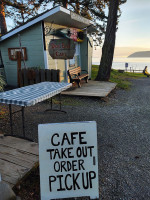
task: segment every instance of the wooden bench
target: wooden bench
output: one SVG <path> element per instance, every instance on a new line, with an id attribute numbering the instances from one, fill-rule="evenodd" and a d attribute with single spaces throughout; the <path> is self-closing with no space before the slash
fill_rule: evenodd
<path id="1" fill-rule="evenodd" d="M 71 83 L 76 82 L 78 85 L 78 87 L 81 87 L 81 83 L 80 83 L 82 79 L 85 79 L 86 83 L 88 83 L 88 76 L 89 76 L 87 71 L 85 70 L 81 70 L 81 67 L 78 67 L 70 70 L 68 70 L 68 73 L 70 80 Z M 82 74 L 81 73 L 82 71 L 86 72 Z"/>

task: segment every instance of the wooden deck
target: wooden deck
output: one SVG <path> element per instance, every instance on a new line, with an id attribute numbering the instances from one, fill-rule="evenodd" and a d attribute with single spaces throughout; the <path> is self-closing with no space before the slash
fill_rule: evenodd
<path id="1" fill-rule="evenodd" d="M 75 87 L 61 93 L 64 95 L 68 95 L 81 96 L 101 97 L 105 97 L 108 96 L 109 93 L 114 89 L 115 89 L 116 85 L 116 83 L 106 82 L 100 81 L 102 82 L 98 81 L 91 81 L 91 79 L 88 83 L 84 83 L 82 84 L 81 82 L 81 88 L 79 88 Z"/>
<path id="2" fill-rule="evenodd" d="M 31 142 L 26 140 L 8 136 L 6 137 L 1 137 L 0 140 L 0 172 L 2 176 L 2 180 L 7 183 L 12 187 L 28 172 L 33 168 L 38 161 L 39 160 L 38 153 L 38 144 L 33 142 Z"/>

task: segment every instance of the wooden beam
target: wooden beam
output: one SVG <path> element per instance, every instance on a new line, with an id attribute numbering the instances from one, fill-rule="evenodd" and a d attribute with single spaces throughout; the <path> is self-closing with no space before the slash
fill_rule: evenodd
<path id="1" fill-rule="evenodd" d="M 21 69 L 21 53 L 19 50 L 17 53 L 17 76 L 18 86 L 19 88 L 21 84 L 20 79 L 19 72 Z"/>

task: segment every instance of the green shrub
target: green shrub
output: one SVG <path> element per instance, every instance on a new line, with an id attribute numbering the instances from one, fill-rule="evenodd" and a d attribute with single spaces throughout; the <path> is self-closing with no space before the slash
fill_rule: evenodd
<path id="1" fill-rule="evenodd" d="M 5 79 L 3 75 L 0 75 L 0 91 L 3 91 L 4 87 L 6 84 L 6 83 Z"/>
<path id="2" fill-rule="evenodd" d="M 7 119 L 8 114 L 9 116 L 9 112 L 8 109 L 4 106 L 6 105 L 0 105 L 0 120 L 5 119 Z"/>

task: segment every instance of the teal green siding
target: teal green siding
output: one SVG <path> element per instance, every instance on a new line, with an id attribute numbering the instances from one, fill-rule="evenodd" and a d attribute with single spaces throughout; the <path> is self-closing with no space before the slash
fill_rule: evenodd
<path id="1" fill-rule="evenodd" d="M 27 61 L 25 61 L 27 67 L 38 67 L 45 68 L 44 59 L 43 40 L 42 32 L 42 28 L 41 23 L 38 23 L 38 24 L 31 26 L 33 27 L 28 28 L 21 32 L 20 31 L 21 41 L 22 47 L 26 47 L 27 51 Z M 0 43 L 0 48 L 2 55 L 6 76 L 7 82 L 8 85 L 17 86 L 17 61 L 13 61 L 9 60 L 8 53 L 8 48 L 18 48 L 20 47 L 19 43 L 18 34 L 15 35 L 1 42 Z M 23 61 L 22 63 L 22 69 L 24 66 Z"/>
<path id="2" fill-rule="evenodd" d="M 88 72 L 88 41 L 86 36 L 85 36 L 83 41 L 80 45 L 80 49 L 81 61 L 81 66 L 82 70 L 87 70 Z"/>
<path id="3" fill-rule="evenodd" d="M 92 60 L 93 45 L 93 41 L 92 38 L 88 38 L 86 35 L 83 41 L 80 46 L 81 62 L 81 66 L 82 70 L 84 70 L 88 71 L 89 77 L 90 78 L 91 78 L 91 74 Z"/>

